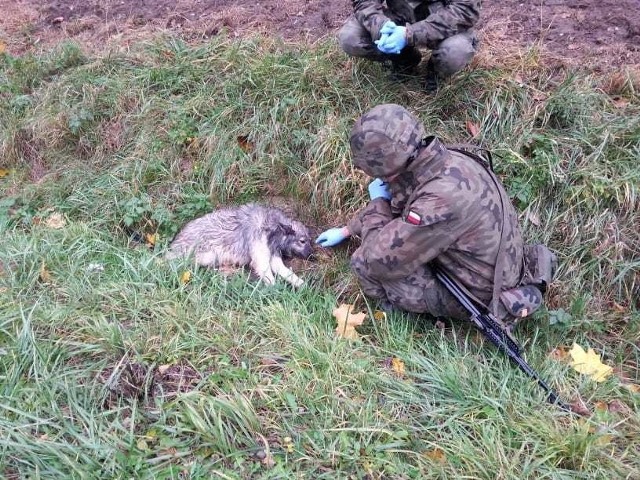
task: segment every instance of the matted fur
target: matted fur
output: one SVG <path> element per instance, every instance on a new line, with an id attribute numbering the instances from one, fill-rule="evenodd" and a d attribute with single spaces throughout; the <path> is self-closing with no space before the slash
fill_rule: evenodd
<path id="1" fill-rule="evenodd" d="M 166 255 L 167 259 L 186 257 L 193 255 L 197 264 L 209 267 L 232 266 L 249 266 L 256 275 L 269 285 L 275 283 L 275 276 L 280 276 L 297 288 L 304 282 L 283 264 L 283 258 L 295 256 L 307 259 L 312 253 L 312 244 L 309 230 L 301 223 L 288 217 L 280 209 L 251 203 L 244 205 L 219 209 L 193 220 L 186 224 L 173 240 Z"/>

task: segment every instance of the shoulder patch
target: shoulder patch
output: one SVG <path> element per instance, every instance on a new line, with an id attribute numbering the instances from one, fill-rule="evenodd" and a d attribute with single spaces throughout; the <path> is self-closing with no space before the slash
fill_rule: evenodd
<path id="1" fill-rule="evenodd" d="M 412 210 L 410 210 L 406 217 L 406 222 L 413 225 L 420 225 L 422 221 L 422 217 L 419 214 Z"/>

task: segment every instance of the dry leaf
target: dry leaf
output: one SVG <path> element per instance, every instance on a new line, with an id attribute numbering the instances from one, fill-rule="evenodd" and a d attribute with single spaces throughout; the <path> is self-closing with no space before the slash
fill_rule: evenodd
<path id="1" fill-rule="evenodd" d="M 602 401 L 599 401 L 595 403 L 595 410 L 603 412 L 608 411 L 608 405 L 606 402 Z"/>
<path id="2" fill-rule="evenodd" d="M 157 234 L 153 233 L 155 234 L 145 234 L 145 241 L 147 246 L 151 248 L 152 247 L 154 247 L 157 241 Z"/>
<path id="3" fill-rule="evenodd" d="M 44 283 L 51 283 L 52 281 L 52 276 L 51 274 L 46 267 L 45 263 L 43 262 L 42 262 L 40 270 L 39 275 L 40 280 Z"/>
<path id="4" fill-rule="evenodd" d="M 393 357 L 391 363 L 392 368 L 395 373 L 399 376 L 404 376 L 405 372 L 405 365 L 403 361 L 396 357 Z"/>
<path id="5" fill-rule="evenodd" d="M 640 385 L 634 384 L 625 384 L 625 388 L 631 392 L 636 394 L 640 394 Z"/>
<path id="6" fill-rule="evenodd" d="M 46 223 L 45 221 L 46 226 L 52 229 L 60 229 L 64 227 L 66 223 L 66 222 L 63 216 L 59 213 L 53 213 L 47 218 Z"/>
<path id="7" fill-rule="evenodd" d="M 350 339 L 357 339 L 359 336 L 355 328 L 356 326 L 361 325 L 366 317 L 366 313 L 356 313 L 352 312 L 353 305 L 349 304 L 341 304 L 339 307 L 333 310 L 333 315 L 337 321 L 336 333 L 338 337 Z"/>
<path id="8" fill-rule="evenodd" d="M 255 150 L 255 147 L 253 143 L 249 140 L 248 136 L 244 135 L 241 135 L 237 136 L 237 142 L 242 151 L 246 153 L 249 153 Z"/>
<path id="9" fill-rule="evenodd" d="M 376 310 L 374 313 L 373 318 L 377 321 L 383 321 L 387 319 L 387 315 L 386 312 L 380 310 Z"/>
<path id="10" fill-rule="evenodd" d="M 478 125 L 473 122 L 469 120 L 468 119 L 465 123 L 467 131 L 468 131 L 472 138 L 473 138 L 477 137 L 480 131 L 480 129 Z"/>
<path id="11" fill-rule="evenodd" d="M 168 371 L 171 366 L 172 365 L 165 364 L 167 365 L 162 365 L 157 368 L 158 372 L 162 375 L 163 375 Z"/>
<path id="12" fill-rule="evenodd" d="M 573 401 L 569 406 L 571 411 L 580 415 L 585 416 L 589 416 L 591 413 L 590 409 L 587 406 L 579 396 L 578 398 Z"/>
<path id="13" fill-rule="evenodd" d="M 0 169 L 0 178 L 2 178 L 9 175 L 10 171 L 7 169 Z M 0 53 L 2 53 L 2 51 L 0 48 Z M 1 44 L 0 42 L 0 46 L 1 48 Z"/>
<path id="14" fill-rule="evenodd" d="M 565 346 L 560 346 L 555 348 L 549 353 L 549 357 L 554 360 L 559 361 L 567 361 L 567 360 L 569 356 L 569 348 Z"/>
<path id="15" fill-rule="evenodd" d="M 6 44 L 4 42 L 0 41 L 0 54 L 2 54 L 6 52 Z"/>
<path id="16" fill-rule="evenodd" d="M 190 281 L 191 277 L 191 272 L 189 271 L 183 271 L 180 277 L 180 283 L 184 285 L 185 284 L 186 284 Z"/>
<path id="17" fill-rule="evenodd" d="M 608 403 L 608 410 L 615 413 L 630 414 L 632 413 L 630 407 L 620 400 L 615 399 Z"/>
<path id="18" fill-rule="evenodd" d="M 603 382 L 612 373 L 613 369 L 609 366 L 602 363 L 599 355 L 591 348 L 586 352 L 580 345 L 574 343 L 573 347 L 569 353 L 572 359 L 570 364 L 577 372 L 590 376 L 595 382 Z"/>
<path id="19" fill-rule="evenodd" d="M 437 463 L 444 464 L 446 463 L 446 456 L 445 452 L 441 449 L 439 448 L 435 448 L 435 449 L 425 452 L 425 456 L 431 460 Z"/>

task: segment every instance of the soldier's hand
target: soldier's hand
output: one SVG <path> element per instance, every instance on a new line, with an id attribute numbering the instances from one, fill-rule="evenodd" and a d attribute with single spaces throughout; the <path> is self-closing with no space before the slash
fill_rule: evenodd
<path id="1" fill-rule="evenodd" d="M 380 179 L 376 178 L 369 184 L 368 189 L 369 195 L 371 200 L 378 198 L 384 198 L 391 201 L 392 195 L 388 187 L 387 183 Z"/>
<path id="2" fill-rule="evenodd" d="M 387 54 L 399 54 L 407 44 L 406 33 L 406 27 L 398 26 L 392 22 L 386 22 L 381 30 L 381 38 L 375 42 L 375 43 L 380 51 Z M 388 26 L 389 23 L 393 24 Z"/>
<path id="3" fill-rule="evenodd" d="M 350 233 L 347 227 L 335 227 L 327 230 L 320 234 L 314 242 L 322 247 L 331 247 L 336 245 L 340 243 L 349 237 Z"/>

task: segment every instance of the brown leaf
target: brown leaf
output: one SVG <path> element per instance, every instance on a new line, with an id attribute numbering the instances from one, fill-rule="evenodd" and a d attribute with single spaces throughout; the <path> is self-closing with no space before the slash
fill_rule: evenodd
<path id="1" fill-rule="evenodd" d="M 66 223 L 64 217 L 59 213 L 54 213 L 49 216 L 45 222 L 46 226 L 52 229 L 60 229 L 64 227 Z"/>
<path id="2" fill-rule="evenodd" d="M 635 394 L 640 394 L 640 385 L 634 384 L 625 384 L 625 388 L 631 392 Z"/>
<path id="3" fill-rule="evenodd" d="M 9 175 L 10 173 L 11 172 L 7 169 L 4 169 L 0 168 L 0 178 L 2 178 Z M 0 55 L 2 52 L 2 44 L 0 41 Z"/>
<path id="4" fill-rule="evenodd" d="M 587 405 L 584 402 L 580 397 L 578 397 L 570 404 L 570 408 L 573 412 L 583 416 L 587 416 L 591 414 L 591 412 Z"/>
<path id="5" fill-rule="evenodd" d="M 615 399 L 608 403 L 608 408 L 610 412 L 626 414 L 630 414 L 632 412 L 631 411 L 630 407 L 620 400 Z"/>
<path id="6" fill-rule="evenodd" d="M 356 313 L 352 312 L 353 305 L 349 304 L 342 304 L 333 310 L 333 316 L 335 317 L 337 322 L 336 333 L 338 337 L 350 339 L 356 339 L 359 337 L 355 327 L 362 324 L 366 317 L 366 313 Z"/>
<path id="7" fill-rule="evenodd" d="M 480 131 L 480 129 L 478 125 L 473 122 L 469 120 L 468 119 L 465 123 L 467 131 L 471 136 L 473 138 L 477 137 Z"/>
<path id="8" fill-rule="evenodd" d="M 154 247 L 157 241 L 157 239 L 158 235 L 154 233 L 155 234 L 145 234 L 145 240 L 147 247 L 152 248 Z"/>
<path id="9" fill-rule="evenodd" d="M 248 136 L 244 135 L 241 135 L 237 136 L 237 142 L 242 151 L 246 153 L 250 153 L 254 151 L 255 149 L 255 145 L 249 140 Z"/>
<path id="10" fill-rule="evenodd" d="M 6 44 L 4 42 L 0 41 L 0 54 L 2 54 L 6 52 Z"/>
<path id="11" fill-rule="evenodd" d="M 435 449 L 425 452 L 424 455 L 429 459 L 437 463 L 441 464 L 445 464 L 447 460 L 445 452 L 441 449 L 439 448 L 435 448 Z"/>
<path id="12" fill-rule="evenodd" d="M 40 281 L 44 283 L 51 283 L 52 281 L 52 276 L 51 274 L 46 267 L 44 260 L 41 265 L 39 276 Z"/>
<path id="13" fill-rule="evenodd" d="M 594 406 L 596 411 L 598 411 L 603 412 L 608 411 L 609 408 L 607 403 L 603 401 L 597 401 Z"/>
<path id="14" fill-rule="evenodd" d="M 391 361 L 391 365 L 393 370 L 398 376 L 403 377 L 405 373 L 405 365 L 403 361 L 396 357 L 393 357 Z"/>
<path id="15" fill-rule="evenodd" d="M 569 357 L 569 348 L 565 346 L 559 346 L 555 348 L 549 353 L 549 358 L 550 358 L 557 361 L 568 361 Z"/>
<path id="16" fill-rule="evenodd" d="M 373 316 L 376 321 L 383 321 L 387 319 L 387 315 L 386 312 L 380 310 L 376 310 Z"/>

